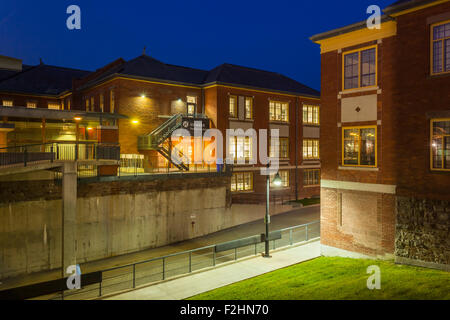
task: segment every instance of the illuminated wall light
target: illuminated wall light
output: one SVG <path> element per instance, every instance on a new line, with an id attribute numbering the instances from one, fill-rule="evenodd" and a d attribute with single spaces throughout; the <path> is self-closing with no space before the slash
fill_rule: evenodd
<path id="1" fill-rule="evenodd" d="M 132 120 L 132 124 L 136 124 L 135 125 L 139 123 L 139 121 L 137 120 Z"/>
<path id="2" fill-rule="evenodd" d="M 79 121 L 83 119 L 80 117 L 74 117 L 75 122 L 76 121 Z"/>
<path id="3" fill-rule="evenodd" d="M 90 131 L 94 129 L 92 127 L 88 127 L 87 130 Z"/>
<path id="4" fill-rule="evenodd" d="M 141 94 L 141 98 L 146 98 L 146 95 L 145 94 Z"/>

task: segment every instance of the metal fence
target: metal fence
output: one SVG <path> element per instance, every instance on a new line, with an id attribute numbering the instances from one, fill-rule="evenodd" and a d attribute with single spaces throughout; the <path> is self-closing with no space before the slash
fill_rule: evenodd
<path id="1" fill-rule="evenodd" d="M 235 248 L 221 252 L 216 252 L 216 245 L 212 245 L 204 247 L 172 254 L 118 267 L 102 270 L 102 282 L 90 285 L 75 291 L 68 291 L 54 295 L 40 298 L 51 299 L 73 299 L 75 300 L 96 298 L 160 281 L 170 278 L 187 274 L 206 268 L 212 267 L 229 262 L 235 261 L 242 258 L 258 255 L 264 251 L 265 247 L 264 241 L 249 245 Z M 278 230 L 273 232 L 281 232 L 281 238 L 270 241 L 270 247 L 272 250 L 293 245 L 320 237 L 320 225 L 318 220 L 310 223 Z"/>
<path id="2" fill-rule="evenodd" d="M 55 143 L 47 143 L 0 148 L 0 166 L 5 166 L 22 164 L 26 166 L 31 163 L 35 162 L 46 161 L 52 162 L 53 161 L 95 160 L 115 160 L 119 161 L 120 157 L 120 147 L 115 144 L 107 144 L 91 142 L 59 142 Z"/>

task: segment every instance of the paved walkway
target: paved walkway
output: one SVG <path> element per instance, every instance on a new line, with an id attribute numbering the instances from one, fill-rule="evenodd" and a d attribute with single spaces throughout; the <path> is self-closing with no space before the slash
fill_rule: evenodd
<path id="1" fill-rule="evenodd" d="M 146 260 L 188 250 L 237 239 L 255 235 L 265 232 L 265 226 L 262 219 L 227 229 L 197 238 L 157 248 L 150 249 L 105 259 L 79 264 L 83 273 L 88 273 Z M 320 207 L 316 205 L 297 209 L 292 211 L 272 216 L 270 230 L 277 230 L 288 227 L 309 223 L 320 219 Z M 55 270 L 35 273 L 18 277 L 1 280 L 4 284 L 0 284 L 0 290 L 20 286 L 57 279 L 60 275 L 60 270 Z"/>
<path id="2" fill-rule="evenodd" d="M 198 294 L 266 273 L 321 256 L 320 255 L 320 241 L 314 241 L 309 243 L 280 251 L 271 253 L 272 258 L 257 257 L 241 261 L 206 271 L 157 284 L 125 293 L 106 298 L 108 300 L 179 300 L 188 298 Z"/>

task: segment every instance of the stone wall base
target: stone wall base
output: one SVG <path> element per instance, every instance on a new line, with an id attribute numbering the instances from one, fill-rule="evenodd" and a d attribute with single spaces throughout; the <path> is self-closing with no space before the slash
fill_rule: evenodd
<path id="1" fill-rule="evenodd" d="M 437 269 L 450 272 L 450 265 L 448 265 L 436 263 L 417 260 L 401 257 L 396 256 L 395 259 L 395 263 L 409 265 L 422 267 L 429 268 Z"/>

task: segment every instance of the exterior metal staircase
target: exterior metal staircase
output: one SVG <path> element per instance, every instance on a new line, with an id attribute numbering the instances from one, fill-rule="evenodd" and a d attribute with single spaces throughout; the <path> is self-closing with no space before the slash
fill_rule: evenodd
<path id="1" fill-rule="evenodd" d="M 183 128 L 188 129 L 182 124 L 186 124 L 186 120 L 190 121 L 198 119 L 206 120 L 207 118 L 203 115 L 190 116 L 182 114 L 176 114 L 169 119 L 154 130 L 148 134 L 144 135 L 138 137 L 138 150 L 142 151 L 155 150 L 157 151 L 165 158 L 176 167 L 181 170 L 189 171 L 188 158 L 178 149 L 176 147 L 172 148 L 171 144 L 169 139 L 169 147 L 165 146 L 166 140 L 170 138 L 173 132 L 178 129 Z M 173 149 L 176 149 L 178 152 L 179 157 L 182 161 L 178 163 L 174 161 L 171 156 Z"/>

